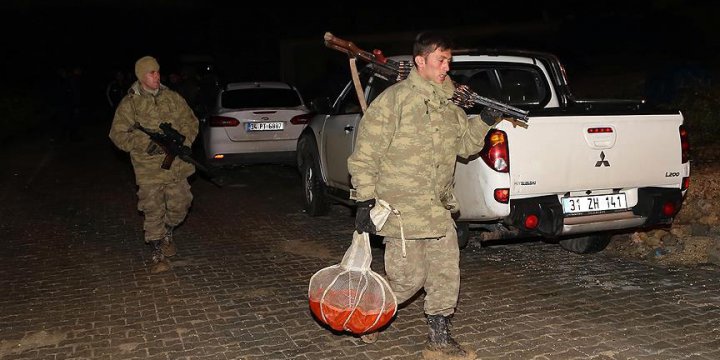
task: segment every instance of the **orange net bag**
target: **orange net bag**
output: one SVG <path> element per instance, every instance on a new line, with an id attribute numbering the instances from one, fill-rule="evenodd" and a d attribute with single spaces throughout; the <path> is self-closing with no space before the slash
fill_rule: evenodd
<path id="1" fill-rule="evenodd" d="M 388 283 L 383 277 L 371 270 L 370 266 L 372 259 L 368 233 L 359 234 L 354 231 L 352 244 L 345 254 L 340 264 L 334 265 L 320 270 L 311 277 L 308 292 L 310 308 L 316 318 L 337 331 L 346 331 L 360 335 L 372 332 L 387 324 L 397 312 L 397 300 Z"/>

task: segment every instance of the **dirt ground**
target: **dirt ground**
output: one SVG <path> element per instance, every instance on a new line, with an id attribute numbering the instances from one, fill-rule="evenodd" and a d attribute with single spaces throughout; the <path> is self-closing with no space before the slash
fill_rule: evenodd
<path id="1" fill-rule="evenodd" d="M 694 148 L 691 153 L 690 186 L 682 207 L 671 227 L 667 228 L 616 235 L 605 251 L 618 256 L 670 266 L 720 266 L 720 179 L 720 145 L 709 146 Z"/>

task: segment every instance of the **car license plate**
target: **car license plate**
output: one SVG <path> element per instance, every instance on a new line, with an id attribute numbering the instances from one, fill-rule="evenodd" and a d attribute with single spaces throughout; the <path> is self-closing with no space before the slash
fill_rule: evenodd
<path id="1" fill-rule="evenodd" d="M 623 193 L 614 194 L 579 197 L 566 197 L 562 198 L 562 203 L 564 214 L 574 214 L 592 212 L 598 212 L 612 210 L 618 210 L 627 209 L 626 195 Z"/>
<path id="2" fill-rule="evenodd" d="M 280 131 L 284 129 L 284 122 L 247 122 L 246 125 L 246 131 Z"/>

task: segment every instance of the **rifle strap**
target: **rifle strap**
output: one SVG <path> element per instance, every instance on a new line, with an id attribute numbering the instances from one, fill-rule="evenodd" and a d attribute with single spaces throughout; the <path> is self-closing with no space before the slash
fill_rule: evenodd
<path id="1" fill-rule="evenodd" d="M 360 81 L 356 63 L 356 58 L 352 57 L 349 60 L 351 74 L 357 97 L 363 113 L 367 110 L 367 105 Z"/>

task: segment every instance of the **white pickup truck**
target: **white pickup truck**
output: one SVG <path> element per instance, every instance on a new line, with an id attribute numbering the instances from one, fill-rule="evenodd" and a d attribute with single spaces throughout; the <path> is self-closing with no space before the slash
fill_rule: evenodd
<path id="1" fill-rule="evenodd" d="M 688 142 L 681 112 L 651 110 L 642 100 L 578 100 L 571 93 L 563 66 L 555 56 L 547 53 L 516 50 L 472 50 L 454 54 L 450 75 L 456 83 L 467 85 L 478 94 L 529 111 L 528 128 L 515 127 L 509 122 L 500 122 L 489 131 L 483 150 L 470 160 L 458 159 L 456 170 L 456 193 L 460 208 L 456 220 L 461 248 L 467 244 L 470 228 L 477 228 L 494 233 L 483 238 L 541 237 L 575 253 L 590 253 L 604 250 L 613 232 L 669 225 L 681 207 L 689 184 Z M 353 205 L 349 195 L 351 184 L 346 161 L 353 150 L 357 129 L 362 113 L 355 86 L 351 81 L 333 101 L 315 102 L 316 114 L 298 140 L 298 165 L 301 172 L 307 213 L 314 217 L 326 213 L 332 201 Z M 394 81 L 372 64 L 360 70 L 359 79 L 368 104 Z M 465 109 L 469 117 L 478 116 L 483 107 Z M 410 56 L 390 57 L 396 61 L 408 61 Z"/>

